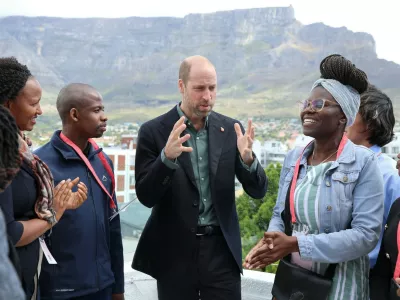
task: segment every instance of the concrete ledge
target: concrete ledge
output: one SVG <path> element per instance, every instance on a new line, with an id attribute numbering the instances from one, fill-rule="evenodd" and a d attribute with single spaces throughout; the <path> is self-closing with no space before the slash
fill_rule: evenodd
<path id="1" fill-rule="evenodd" d="M 242 278 L 242 300 L 268 300 L 272 299 L 271 292 L 272 286 L 274 281 L 275 275 L 273 274 L 263 272 L 244 270 Z"/>
<path id="2" fill-rule="evenodd" d="M 131 270 L 130 263 L 125 265 L 125 300 L 158 300 L 156 282 L 152 277 L 132 269 Z M 271 290 L 275 275 L 273 274 L 254 271 L 244 270 L 244 273 L 242 277 L 242 300 L 271 300 Z"/>

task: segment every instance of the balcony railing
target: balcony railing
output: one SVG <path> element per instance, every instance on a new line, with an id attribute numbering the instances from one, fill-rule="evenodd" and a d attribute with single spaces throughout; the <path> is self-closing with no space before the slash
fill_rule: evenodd
<path id="1" fill-rule="evenodd" d="M 138 239 L 149 216 L 151 210 L 142 205 L 136 200 L 121 213 L 121 224 L 124 248 L 125 272 L 125 300 L 157 300 L 157 291 L 156 282 L 152 277 L 132 269 L 131 264 L 132 258 L 137 245 Z M 242 300 L 269 300 L 272 298 L 270 293 L 275 274 L 245 270 L 242 277 Z M 120 203 L 119 205 L 121 209 L 125 204 Z"/>
<path id="2" fill-rule="evenodd" d="M 129 261 L 125 266 L 125 300 L 158 300 L 156 281 L 151 277 L 147 275 L 131 269 Z M 242 300 L 270 300 L 272 299 L 270 291 L 271 291 L 272 285 L 274 278 L 274 274 L 272 274 L 254 271 L 244 270 L 244 273 L 242 277 Z"/>

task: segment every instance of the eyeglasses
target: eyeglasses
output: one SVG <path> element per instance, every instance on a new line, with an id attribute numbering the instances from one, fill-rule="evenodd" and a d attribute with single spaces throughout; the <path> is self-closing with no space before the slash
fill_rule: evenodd
<path id="1" fill-rule="evenodd" d="M 339 104 L 330 100 L 324 99 L 317 99 L 312 101 L 304 100 L 299 102 L 299 107 L 300 111 L 304 111 L 306 109 L 310 106 L 311 110 L 315 112 L 319 112 L 320 111 L 325 107 L 326 103 L 330 103 L 326 106 L 339 106 Z"/>

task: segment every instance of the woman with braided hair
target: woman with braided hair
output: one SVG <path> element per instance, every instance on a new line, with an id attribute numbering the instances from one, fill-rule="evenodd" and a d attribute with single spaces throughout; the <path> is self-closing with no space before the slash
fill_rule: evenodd
<path id="1" fill-rule="evenodd" d="M 251 251 L 245 259 L 244 266 L 251 269 L 261 268 L 280 260 L 272 292 L 276 300 L 301 299 L 314 300 L 349 300 L 354 299 L 369 300 L 368 278 L 369 274 L 369 261 L 368 254 L 377 244 L 382 226 L 383 208 L 383 180 L 377 164 L 377 158 L 371 150 L 354 144 L 345 136 L 345 128 L 353 124 L 360 106 L 360 95 L 369 87 L 366 74 L 341 55 L 331 55 L 322 60 L 320 67 L 321 77 L 313 84 L 309 98 L 301 102 L 300 113 L 304 134 L 315 138 L 303 149 L 293 149 L 286 156 L 280 177 L 278 197 L 268 229 L 263 238 Z"/>
<path id="2" fill-rule="evenodd" d="M 0 106 L 0 194 L 9 185 L 19 170 L 20 164 L 20 158 L 18 148 L 18 131 L 14 120 L 6 108 Z M 18 259 L 15 256 L 15 249 L 9 243 L 3 214 L 0 208 L 0 299 L 7 299 L 22 300 L 26 299 L 20 280 L 20 268 Z"/>
<path id="3" fill-rule="evenodd" d="M 18 130 L 14 119 L 6 108 L 0 106 L 0 172 L 0 192 L 3 192 L 5 188 L 9 185 L 19 170 L 21 162 L 18 147 Z"/>
<path id="4" fill-rule="evenodd" d="M 36 123 L 36 117 L 42 114 L 40 103 L 42 90 L 39 83 L 32 75 L 27 67 L 21 64 L 14 57 L 0 58 L 0 105 L 7 109 L 14 119 L 18 129 L 17 141 L 18 145 L 18 160 L 15 159 L 15 153 L 5 153 L 5 147 L 16 145 L 11 132 L 4 135 L 6 145 L 2 144 L 3 149 L 1 153 L 2 159 L 15 161 L 11 168 L 0 167 L 0 176 L 9 179 L 17 172 L 17 161 L 20 161 L 20 170 L 7 188 L 5 183 L 0 187 L 5 189 L 0 195 L 0 207 L 4 214 L 7 227 L 7 232 L 16 247 L 22 270 L 22 283 L 28 299 L 39 299 L 38 286 L 38 280 L 43 253 L 40 244 L 40 238 L 58 222 L 66 209 L 73 209 L 79 207 L 87 197 L 87 188 L 83 183 L 79 183 L 79 178 L 64 180 L 54 187 L 53 177 L 47 166 L 35 155 L 30 150 L 31 142 L 22 132 L 31 131 Z M 77 191 L 72 193 L 72 188 L 77 185 Z"/>

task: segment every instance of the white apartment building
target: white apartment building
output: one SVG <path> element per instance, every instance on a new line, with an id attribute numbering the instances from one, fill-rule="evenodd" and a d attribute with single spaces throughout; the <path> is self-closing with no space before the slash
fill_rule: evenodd
<path id="1" fill-rule="evenodd" d="M 293 146 L 293 148 L 299 147 L 303 148 L 307 146 L 314 138 L 300 134 L 302 135 L 297 136 L 297 137 Z"/>
<path id="2" fill-rule="evenodd" d="M 134 198 L 136 194 L 135 187 L 135 161 L 136 149 L 125 149 L 109 147 L 105 147 L 103 150 L 110 158 L 113 162 L 114 168 L 115 181 L 116 191 L 115 191 L 118 202 L 122 203 L 124 202 L 128 202 Z"/>
<path id="3" fill-rule="evenodd" d="M 267 141 L 262 144 L 259 140 L 255 140 L 253 144 L 253 151 L 256 155 L 262 167 L 266 168 L 269 163 L 274 162 L 278 162 L 283 164 L 284 159 L 288 149 L 286 145 L 279 141 Z"/>

